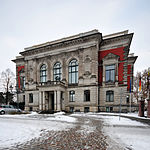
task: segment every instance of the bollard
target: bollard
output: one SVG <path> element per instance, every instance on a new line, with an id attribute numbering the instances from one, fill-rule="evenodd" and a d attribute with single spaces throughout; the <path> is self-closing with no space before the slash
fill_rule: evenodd
<path id="1" fill-rule="evenodd" d="M 150 118 L 150 99 L 148 100 L 146 101 L 148 101 L 147 110 L 147 117 Z"/>
<path id="2" fill-rule="evenodd" d="M 145 106 L 144 100 L 140 100 L 139 103 L 139 114 L 137 114 L 141 117 L 144 117 L 144 104 Z"/>

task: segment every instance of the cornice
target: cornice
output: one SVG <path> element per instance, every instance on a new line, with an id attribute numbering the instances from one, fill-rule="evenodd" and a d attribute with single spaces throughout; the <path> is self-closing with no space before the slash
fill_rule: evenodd
<path id="1" fill-rule="evenodd" d="M 40 53 L 45 53 L 43 52 L 51 51 L 56 49 L 57 51 L 57 49 L 66 48 L 76 45 L 77 45 L 88 42 L 91 40 L 95 39 L 97 40 L 101 39 L 101 35 L 98 31 L 98 33 L 95 33 L 91 35 L 86 36 L 73 39 L 64 41 L 62 42 L 52 44 L 48 44 L 44 46 L 36 48 L 30 49 L 31 50 L 26 50 L 22 52 L 19 53 L 24 56 L 32 55 Z"/>
<path id="2" fill-rule="evenodd" d="M 110 43 L 111 43 L 122 40 L 126 39 L 130 39 L 130 41 L 129 45 L 130 45 L 133 35 L 133 33 L 128 34 L 119 36 L 106 39 L 103 40 L 101 44 L 101 46 L 106 45 Z"/>
<path id="3" fill-rule="evenodd" d="M 133 63 L 134 64 L 138 57 L 139 56 L 131 56 L 133 57 L 128 57 L 128 63 Z"/>
<path id="4" fill-rule="evenodd" d="M 78 53 L 83 51 L 84 48 L 94 47 L 99 43 L 95 41 L 92 41 L 87 43 L 83 43 L 80 45 L 78 45 L 70 47 L 62 48 L 53 50 L 49 51 L 51 50 L 44 52 L 44 51 L 37 53 L 33 53 L 35 52 L 30 53 L 30 55 L 26 55 L 25 58 L 25 60 L 38 59 L 47 57 L 56 56 L 62 54 L 66 54 L 72 52 L 78 52 Z"/>

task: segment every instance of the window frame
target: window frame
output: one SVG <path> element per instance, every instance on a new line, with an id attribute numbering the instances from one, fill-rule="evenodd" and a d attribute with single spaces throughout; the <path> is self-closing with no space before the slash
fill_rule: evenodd
<path id="1" fill-rule="evenodd" d="M 113 112 L 113 106 L 106 106 L 106 112 Z"/>
<path id="2" fill-rule="evenodd" d="M 71 84 L 78 84 L 78 63 L 77 59 L 73 59 L 69 62 L 68 69 L 68 83 Z"/>
<path id="3" fill-rule="evenodd" d="M 43 83 L 47 82 L 47 68 L 46 64 L 42 64 L 44 65 L 41 65 L 40 70 L 40 82 Z"/>
<path id="4" fill-rule="evenodd" d="M 33 93 L 29 93 L 29 103 L 33 103 Z"/>
<path id="5" fill-rule="evenodd" d="M 114 91 L 113 90 L 110 90 L 106 91 L 106 102 L 114 102 Z"/>
<path id="6" fill-rule="evenodd" d="M 105 82 L 115 82 L 115 70 L 115 64 L 111 64 L 109 65 L 105 65 Z M 109 69 L 107 69 L 109 67 L 111 68 Z M 114 68 L 112 68 L 110 67 L 114 67 Z M 107 80 L 107 78 L 108 78 L 108 79 Z"/>
<path id="7" fill-rule="evenodd" d="M 84 107 L 84 112 L 86 113 L 90 112 L 90 107 Z"/>
<path id="8" fill-rule="evenodd" d="M 69 102 L 75 102 L 75 92 L 76 91 L 73 90 L 69 91 Z"/>
<path id="9" fill-rule="evenodd" d="M 84 90 L 84 102 L 90 102 L 90 90 Z"/>
<path id="10" fill-rule="evenodd" d="M 25 86 L 26 80 L 24 75 L 22 78 L 22 89 L 25 89 Z"/>
<path id="11" fill-rule="evenodd" d="M 73 113 L 74 111 L 74 107 L 70 107 L 70 110 L 69 108 L 70 113 Z"/>
<path id="12" fill-rule="evenodd" d="M 60 62 L 56 62 L 53 67 L 53 80 L 56 81 L 61 81 L 62 79 L 62 67 Z"/>

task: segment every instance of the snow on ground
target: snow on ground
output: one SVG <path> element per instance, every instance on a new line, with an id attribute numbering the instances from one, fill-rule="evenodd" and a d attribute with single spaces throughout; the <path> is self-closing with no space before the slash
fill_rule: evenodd
<path id="1" fill-rule="evenodd" d="M 61 115 L 58 113 L 59 114 L 54 114 L 54 117 L 50 117 L 46 119 L 49 120 L 61 121 L 72 122 L 73 122 L 77 121 L 75 120 L 77 119 L 69 116 Z"/>
<path id="2" fill-rule="evenodd" d="M 136 127 L 147 126 L 147 127 L 149 126 L 140 122 L 125 118 L 117 116 L 96 116 L 97 118 L 101 118 L 105 121 L 104 124 L 107 125 L 107 124 L 111 126 L 116 126 L 114 125 L 118 126 L 116 125 L 128 126 L 133 127 L 131 126 Z"/>
<path id="3" fill-rule="evenodd" d="M 132 113 L 110 113 L 106 112 L 108 113 L 104 112 L 99 112 L 101 113 L 97 113 L 95 114 L 105 115 L 109 115 L 120 116 L 118 115 L 122 116 L 126 116 L 130 117 L 139 118 L 145 120 L 150 120 L 150 118 L 143 117 L 139 117 L 138 114 L 138 112 Z M 144 115 L 147 116 L 147 112 L 145 110 Z"/>
<path id="4" fill-rule="evenodd" d="M 2 148 L 14 146 L 14 145 L 19 144 L 32 140 L 33 138 L 37 138 L 40 137 L 43 132 L 44 130 L 44 132 L 52 130 L 56 131 L 59 130 L 65 130 L 74 127 L 73 121 L 74 123 L 76 120 L 75 118 L 67 116 L 61 115 L 64 113 L 60 113 L 52 115 L 42 115 L 35 113 L 31 113 L 33 114 L 21 115 L 0 115 L 0 149 Z M 38 119 L 41 118 L 43 119 Z"/>
<path id="5" fill-rule="evenodd" d="M 104 130 L 107 134 L 110 137 L 120 144 L 120 143 L 131 149 L 139 150 L 143 149 L 144 150 L 149 150 L 150 145 L 149 141 L 150 131 L 150 126 L 147 125 L 139 122 L 124 118 L 121 118 L 120 121 L 119 121 L 117 116 L 107 116 L 103 118 L 106 124 L 110 125 L 108 126 L 104 126 Z"/>
<path id="6" fill-rule="evenodd" d="M 109 146 L 110 150 L 112 145 L 113 146 L 114 143 L 112 142 L 114 141 L 119 145 L 125 147 L 125 149 L 136 150 L 149 150 L 150 148 L 150 126 L 146 124 L 126 118 L 120 117 L 120 121 L 119 118 L 119 114 L 115 113 L 86 113 L 88 114 L 80 113 L 82 114 L 76 113 L 78 114 L 73 114 L 70 116 L 76 116 L 91 117 L 97 119 L 101 119 L 104 121 L 104 125 L 103 129 L 105 134 L 108 135 L 111 140 L 110 142 L 109 140 L 110 148 Z M 132 113 L 128 114 L 120 114 L 126 116 L 130 116 L 134 117 L 139 118 L 137 113 Z M 149 118 L 144 118 L 147 119 Z M 115 116 L 112 116 L 113 115 Z"/>
<path id="7" fill-rule="evenodd" d="M 122 117 L 121 116 L 119 120 L 119 116 L 103 116 L 104 114 L 102 115 L 90 115 L 93 117 L 100 118 L 104 120 L 104 131 L 109 137 L 117 142 L 117 143 L 122 145 L 128 149 L 141 150 L 149 150 L 150 144 L 149 140 L 150 138 L 150 126 L 146 124 L 140 122 L 125 118 Z M 136 114 L 132 115 L 133 114 L 123 114 L 127 116 L 132 116 L 136 117 Z"/>
<path id="8" fill-rule="evenodd" d="M 120 121 L 118 114 L 109 113 L 79 113 L 73 114 L 69 116 L 65 115 L 65 113 L 61 112 L 53 114 L 39 114 L 35 113 L 23 115 L 0 115 L 0 148 L 10 147 L 18 143 L 19 144 L 26 142 L 33 139 L 33 138 L 37 138 L 40 137 L 43 132 L 54 130 L 56 131 L 59 130 L 66 130 L 70 128 L 74 127 L 74 122 L 78 121 L 73 117 L 76 116 L 85 117 L 89 117 L 97 119 L 100 119 L 104 121 L 104 125 L 103 129 L 105 134 L 107 135 L 114 141 L 127 149 L 141 150 L 149 150 L 150 144 L 149 140 L 150 138 L 150 126 L 137 121 L 134 121 L 126 118 L 120 117 Z M 83 125 L 80 132 L 84 134 L 85 135 L 91 132 L 94 132 L 95 128 L 89 128 L 88 123 L 89 119 Z M 121 115 L 138 117 L 136 113 L 134 114 L 121 114 Z M 109 142 L 112 144 L 114 143 Z"/>

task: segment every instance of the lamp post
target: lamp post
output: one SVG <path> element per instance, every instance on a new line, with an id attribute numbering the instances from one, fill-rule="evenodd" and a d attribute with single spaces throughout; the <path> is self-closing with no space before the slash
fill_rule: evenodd
<path id="1" fill-rule="evenodd" d="M 120 90 L 120 102 L 119 115 L 119 122 L 120 120 L 121 111 L 122 99 L 122 87 Z"/>
<path id="2" fill-rule="evenodd" d="M 11 94 L 10 92 L 11 98 L 12 101 L 13 97 L 12 98 L 13 94 L 13 91 L 12 93 L 13 87 L 11 84 L 9 88 L 11 92 Z"/>

